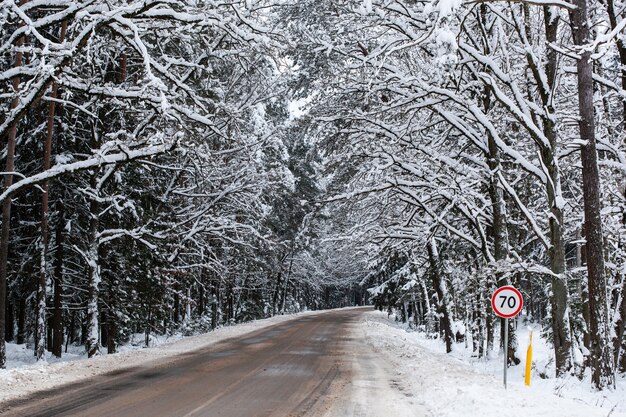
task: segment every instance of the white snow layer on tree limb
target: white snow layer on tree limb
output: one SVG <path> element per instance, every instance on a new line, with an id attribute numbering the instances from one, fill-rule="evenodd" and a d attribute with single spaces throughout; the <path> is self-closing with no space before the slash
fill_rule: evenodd
<path id="1" fill-rule="evenodd" d="M 177 141 L 173 142 L 146 146 L 138 149 L 127 149 L 119 148 L 120 152 L 102 155 L 95 155 L 90 158 L 77 162 L 66 164 L 58 164 L 43 172 L 23 179 L 15 183 L 0 194 L 0 202 L 2 202 L 17 192 L 27 187 L 33 186 L 47 180 L 53 179 L 69 173 L 85 170 L 90 168 L 119 163 L 150 157 L 165 153 L 174 149 L 177 145 Z"/>
<path id="2" fill-rule="evenodd" d="M 576 10 L 577 8 L 575 5 L 564 1 L 554 0 L 509 0 L 513 3 L 523 3 L 532 5 L 545 6 L 554 6 L 571 10 Z M 501 2 L 501 0 L 471 0 L 466 2 L 466 4 L 483 3 L 492 3 Z"/>

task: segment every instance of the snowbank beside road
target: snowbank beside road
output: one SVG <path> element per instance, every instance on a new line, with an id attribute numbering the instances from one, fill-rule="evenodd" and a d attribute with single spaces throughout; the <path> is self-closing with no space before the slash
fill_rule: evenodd
<path id="1" fill-rule="evenodd" d="M 509 387 L 506 391 L 502 386 L 501 365 L 498 372 L 491 363 L 477 369 L 460 358 L 433 350 L 434 344 L 418 333 L 409 333 L 394 324 L 393 320 L 387 319 L 387 314 L 375 311 L 364 314 L 362 324 L 369 345 L 391 363 L 398 376 L 392 379 L 401 391 L 410 393 L 416 403 L 430 411 L 434 417 L 466 417 L 470 416 L 491 417 L 552 417 L 556 416 L 579 417 L 626 417 L 626 396 L 623 391 L 603 393 L 592 392 L 585 382 L 553 379 L 533 382 L 531 387 L 524 386 L 523 379 L 514 370 L 509 377 Z M 443 346 L 440 341 L 436 341 L 436 350 L 442 350 Z M 493 364 L 502 362 L 494 358 Z M 566 395 L 567 399 L 554 394 Z M 520 346 L 526 345 L 520 341 Z"/>
<path id="2" fill-rule="evenodd" d="M 64 356 L 61 360 L 55 359 L 32 363 L 33 352 L 22 345 L 12 345 L 8 351 L 9 369 L 0 370 L 0 402 L 15 399 L 35 392 L 52 388 L 84 379 L 127 368 L 149 365 L 154 362 L 162 361 L 180 354 L 211 346 L 216 343 L 306 315 L 323 314 L 323 311 L 310 311 L 291 315 L 279 316 L 247 323 L 221 328 L 206 334 L 170 340 L 153 348 L 136 348 L 122 347 L 121 353 L 106 355 L 88 359 L 84 354 L 80 355 L 75 353 Z"/>

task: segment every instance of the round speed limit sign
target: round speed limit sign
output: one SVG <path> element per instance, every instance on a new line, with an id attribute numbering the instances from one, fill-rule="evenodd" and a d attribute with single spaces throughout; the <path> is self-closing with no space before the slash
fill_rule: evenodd
<path id="1" fill-rule="evenodd" d="M 496 315 L 503 318 L 511 318 L 519 314 L 523 306 L 523 298 L 520 292 L 512 286 L 504 286 L 497 289 L 494 293 L 491 300 L 492 307 Z"/>

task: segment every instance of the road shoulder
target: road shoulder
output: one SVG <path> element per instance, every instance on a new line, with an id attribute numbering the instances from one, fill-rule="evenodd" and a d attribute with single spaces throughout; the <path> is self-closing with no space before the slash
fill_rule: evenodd
<path id="1" fill-rule="evenodd" d="M 400 328 L 394 327 L 385 313 L 374 311 L 363 314 L 360 325 L 364 333 L 364 341 L 375 353 L 375 357 L 385 362 L 388 369 L 394 370 L 392 383 L 397 383 L 397 389 L 405 395 L 410 395 L 416 405 L 421 407 L 425 414 L 441 417 L 465 417 L 469 416 L 498 417 L 505 415 L 509 417 L 547 416 L 590 417 L 624 417 L 625 414 L 583 403 L 574 399 L 561 398 L 548 391 L 537 390 L 523 386 L 523 381 L 509 381 L 509 387 L 505 390 L 500 379 L 478 372 L 468 364 L 444 353 L 435 352 L 419 344 L 411 334 Z"/>

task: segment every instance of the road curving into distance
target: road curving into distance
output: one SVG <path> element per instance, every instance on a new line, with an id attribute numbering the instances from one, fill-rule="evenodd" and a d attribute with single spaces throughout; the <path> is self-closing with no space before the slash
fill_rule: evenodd
<path id="1" fill-rule="evenodd" d="M 110 373 L 102 376 L 35 394 L 28 397 L 3 404 L 0 412 L 1 416 L 73 416 L 88 417 L 121 416 L 144 417 L 166 416 L 185 417 L 216 416 L 224 417 L 370 415 L 372 409 L 365 403 L 371 400 L 361 388 L 355 404 L 345 402 L 354 394 L 353 383 L 361 381 L 365 387 L 371 382 L 371 390 L 380 391 L 375 385 L 386 384 L 384 372 L 377 376 L 367 376 L 369 370 L 363 368 L 359 377 L 354 375 L 355 365 L 363 367 L 366 360 L 373 360 L 359 353 L 362 348 L 354 329 L 359 317 L 371 307 L 334 310 L 318 314 L 303 316 L 195 351 L 186 353 L 149 367 L 138 367 Z"/>

